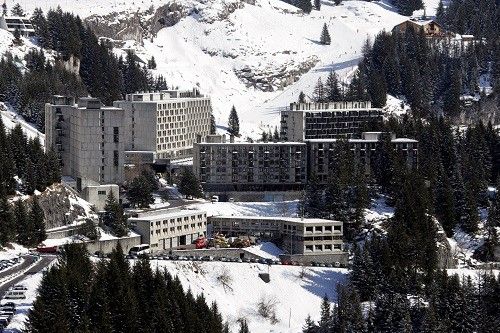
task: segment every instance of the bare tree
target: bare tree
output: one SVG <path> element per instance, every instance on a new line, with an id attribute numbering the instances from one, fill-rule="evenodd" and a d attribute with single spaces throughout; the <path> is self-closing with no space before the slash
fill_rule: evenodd
<path id="1" fill-rule="evenodd" d="M 266 295 L 262 295 L 257 304 L 257 311 L 259 315 L 266 319 L 270 320 L 271 323 L 274 324 L 278 323 L 279 321 L 276 314 L 276 310 L 277 306 L 279 303 L 277 299 L 273 296 Z"/>

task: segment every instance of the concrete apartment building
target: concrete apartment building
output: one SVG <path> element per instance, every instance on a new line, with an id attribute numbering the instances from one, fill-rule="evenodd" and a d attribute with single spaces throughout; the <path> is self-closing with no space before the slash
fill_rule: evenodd
<path id="1" fill-rule="evenodd" d="M 132 155 L 132 152 L 143 152 L 141 159 L 178 159 L 192 156 L 193 145 L 198 136 L 205 137 L 210 133 L 210 118 L 212 110 L 210 97 L 202 96 L 196 88 L 191 91 L 168 90 L 157 92 L 148 92 L 128 94 L 124 100 L 113 102 L 114 106 L 126 110 L 126 117 L 124 127 L 129 137 L 126 146 L 127 155 Z M 145 155 L 153 156 L 147 158 Z"/>
<path id="2" fill-rule="evenodd" d="M 263 240 L 274 240 L 281 239 L 284 250 L 293 255 L 310 255 L 342 253 L 343 249 L 343 223 L 339 221 L 328 220 L 324 219 L 313 219 L 293 217 L 271 217 L 249 216 L 215 216 L 209 218 L 209 223 L 211 223 L 213 232 L 218 232 L 228 236 L 233 236 L 248 235 L 257 237 Z"/>
<path id="3" fill-rule="evenodd" d="M 360 102 L 340 102 L 318 103 L 306 102 L 308 103 L 291 103 L 289 109 L 285 110 L 281 112 L 281 128 L 280 135 L 282 140 L 287 141 L 302 141 L 310 139 L 320 139 L 353 138 L 358 137 L 367 124 L 382 123 L 382 110 L 377 108 L 372 108 L 370 100 Z"/>
<path id="4" fill-rule="evenodd" d="M 103 184 L 119 184 L 123 182 L 124 170 L 124 151 L 126 135 L 123 124 L 124 124 L 125 113 L 123 109 L 103 106 L 99 99 L 93 98 L 80 98 L 75 105 L 74 99 L 62 96 L 54 96 L 52 102 L 45 105 L 45 143 L 46 149 L 52 149 L 58 153 L 62 167 L 62 176 L 71 176 L 76 182 L 76 189 L 80 191 L 88 186 Z"/>
<path id="5" fill-rule="evenodd" d="M 320 182 L 326 182 L 333 171 L 332 167 L 335 156 L 334 151 L 340 139 L 308 139 L 301 142 L 292 142 L 244 143 L 226 142 L 222 136 L 208 136 L 209 142 L 195 144 L 193 164 L 194 172 L 202 184 L 206 192 L 216 194 L 228 193 L 235 198 L 236 192 L 247 191 L 260 192 L 299 191 L 303 189 L 307 182 L 308 177 L 315 174 Z M 409 167 L 417 168 L 418 159 L 418 141 L 404 138 L 396 138 L 394 134 L 378 132 L 363 132 L 360 139 L 347 139 L 348 147 L 353 151 L 356 162 L 364 164 L 366 174 L 370 176 L 371 166 L 375 159 L 378 148 L 383 144 L 384 135 L 390 135 L 390 142 L 406 161 Z"/>
<path id="6" fill-rule="evenodd" d="M 194 148 L 193 165 L 194 171 L 207 192 L 228 191 L 275 191 L 298 190 L 305 184 L 307 172 L 306 167 L 306 144 L 298 142 L 256 142 L 256 143 L 225 141 L 225 136 L 209 136 L 207 142 L 195 143 Z"/>
<path id="7" fill-rule="evenodd" d="M 161 209 L 140 213 L 135 217 L 127 219 L 133 230 L 141 235 L 141 242 L 144 244 L 149 244 L 152 252 L 174 249 L 181 246 L 190 244 L 200 236 L 206 236 L 207 226 L 207 215 L 205 211 L 188 209 Z"/>
<path id="8" fill-rule="evenodd" d="M 355 161 L 364 165 L 366 175 L 371 175 L 371 167 L 377 156 L 377 152 L 383 143 L 384 137 L 389 136 L 394 149 L 400 154 L 406 162 L 408 167 L 413 168 L 417 168 L 418 158 L 418 141 L 406 138 L 396 138 L 395 134 L 391 133 L 375 132 L 363 132 L 360 139 L 347 139 L 349 149 L 353 152 Z M 333 171 L 332 167 L 335 161 L 335 147 L 339 144 L 339 139 L 306 139 L 308 156 L 308 169 L 309 175 L 315 174 L 320 183 L 324 183 L 328 181 L 329 176 Z"/>

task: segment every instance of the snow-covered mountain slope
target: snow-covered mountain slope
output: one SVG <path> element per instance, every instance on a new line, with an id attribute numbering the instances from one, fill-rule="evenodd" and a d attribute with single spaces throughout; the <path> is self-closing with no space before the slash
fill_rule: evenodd
<path id="1" fill-rule="evenodd" d="M 178 276 L 184 288 L 189 289 L 196 295 L 202 292 L 209 303 L 215 301 L 225 320 L 229 322 L 233 332 L 238 330 L 238 319 L 247 319 L 251 332 L 300 332 L 306 318 L 310 314 L 313 320 L 319 320 L 321 298 L 326 295 L 333 301 L 337 298 L 335 289 L 338 283 L 346 283 L 348 269 L 311 267 L 304 268 L 296 266 L 270 266 L 259 264 L 210 262 L 178 262 L 158 260 L 157 262 L 152 261 L 152 267 L 165 268 L 174 276 Z M 258 314 L 258 304 L 262 299 L 275 306 L 277 323 L 273 324 Z M 270 272 L 270 283 L 264 283 L 257 274 Z M 226 286 L 222 285 L 221 280 L 229 281 Z"/>
<path id="2" fill-rule="evenodd" d="M 82 16 L 114 14 L 107 19 L 114 22 L 123 16 L 144 13 L 141 22 L 151 19 L 151 5 L 156 11 L 160 6 L 175 2 L 179 5 L 180 21 L 173 25 L 154 32 L 154 38 L 146 32 L 143 44 L 130 41 L 125 43 L 124 48 L 134 48 L 140 58 L 146 61 L 154 56 L 158 66 L 154 73 L 164 75 L 170 85 L 190 88 L 194 85 L 199 86 L 202 92 L 212 95 L 215 116 L 218 125 L 225 125 L 231 106 L 235 105 L 239 115 L 243 135 L 259 136 L 262 128 L 273 127 L 279 124 L 279 109 L 296 100 L 301 90 L 310 95 L 319 77 L 326 77 L 329 71 L 336 70 L 344 79 L 353 72 L 361 54 L 361 47 L 368 36 L 372 38 L 383 29 L 389 30 L 407 18 L 400 15 L 386 2 L 345 1 L 338 7 L 332 1 L 322 1 L 321 11 L 313 11 L 307 16 L 298 9 L 279 0 L 258 0 L 253 1 L 229 0 L 177 0 L 173 1 L 147 0 L 140 1 L 88 0 L 47 0 L 39 3 L 20 1 L 30 11 L 39 5 L 45 10 L 60 5 L 63 10 L 74 12 Z M 332 39 L 331 45 L 320 45 L 319 40 L 322 27 L 326 23 Z M 146 29 L 153 30 L 150 22 Z"/>
<path id="3" fill-rule="evenodd" d="M 296 100 L 301 90 L 310 95 L 319 77 L 324 77 L 332 70 L 336 70 L 343 78 L 352 73 L 360 57 L 361 47 L 367 37 L 372 37 L 383 29 L 389 29 L 406 19 L 376 3 L 360 1 L 348 1 L 339 7 L 324 1 L 321 11 L 314 11 L 309 15 L 293 14 L 283 9 L 295 9 L 277 0 L 257 0 L 255 7 L 247 4 L 242 8 L 238 9 L 225 20 L 212 23 L 203 22 L 195 15 L 188 16 L 172 27 L 162 29 L 152 41 L 145 39 L 143 47 L 137 46 L 138 55 L 146 59 L 154 55 L 158 66 L 156 72 L 164 75 L 169 83 L 186 87 L 197 85 L 205 92 L 212 96 L 217 124 L 225 124 L 232 104 L 238 111 L 244 134 L 257 137 L 266 125 L 277 126 L 279 122 L 278 110 Z M 318 42 L 322 26 L 326 23 L 332 37 L 332 45 L 322 45 Z"/>
<path id="4" fill-rule="evenodd" d="M 126 26 L 131 17 L 138 17 L 140 31 L 144 30 L 144 39 L 139 41 L 128 40 L 116 50 L 117 54 L 124 54 L 126 49 L 133 49 L 144 62 L 154 56 L 158 66 L 153 74 L 165 76 L 169 85 L 187 88 L 198 85 L 202 92 L 211 95 L 217 124 L 224 129 L 231 106 L 235 105 L 240 117 L 241 128 L 244 136 L 258 137 L 262 130 L 279 126 L 279 110 L 297 99 L 301 90 L 310 96 L 319 77 L 325 78 L 329 71 L 335 70 L 344 81 L 348 81 L 361 57 L 361 47 L 368 36 L 371 40 L 382 30 L 390 30 L 395 25 L 407 19 L 397 13 L 388 0 L 370 2 L 345 0 L 338 7 L 330 0 L 323 0 L 321 9 L 305 16 L 299 9 L 279 0 L 62 0 L 46 0 L 42 2 L 23 0 L 19 2 L 29 13 L 39 6 L 45 11 L 60 5 L 63 10 L 113 25 L 119 23 Z M 164 28 L 157 31 L 155 20 L 162 7 L 176 18 Z M 326 23 L 332 38 L 332 45 L 320 45 L 319 40 L 322 26 Z M 432 17 L 435 13 L 439 0 L 424 0 L 427 16 Z M 414 16 L 421 16 L 424 10 L 414 12 Z"/>

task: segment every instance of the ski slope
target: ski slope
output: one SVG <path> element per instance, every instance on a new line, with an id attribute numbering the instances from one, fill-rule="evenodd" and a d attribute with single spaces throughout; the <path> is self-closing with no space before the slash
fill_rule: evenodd
<path id="1" fill-rule="evenodd" d="M 361 56 L 361 47 L 367 38 L 372 38 L 382 30 L 388 30 L 407 19 L 377 3 L 358 1 L 347 1 L 340 6 L 335 6 L 330 2 L 324 1 L 320 11 L 314 11 L 309 15 L 295 14 L 288 12 L 295 9 L 278 0 L 257 0 L 255 6 L 247 4 L 230 15 L 227 20 L 206 23 L 194 16 L 188 16 L 172 27 L 162 29 L 152 41 L 146 39 L 143 46 L 136 46 L 137 53 L 144 61 L 154 56 L 158 66 L 156 72 L 165 76 L 169 84 L 178 85 L 184 88 L 198 85 L 203 92 L 211 95 L 217 124 L 225 126 L 231 106 L 235 105 L 239 115 L 243 136 L 258 137 L 263 129 L 273 128 L 279 124 L 279 110 L 297 99 L 301 90 L 310 96 L 319 77 L 325 78 L 331 70 L 335 70 L 344 80 L 348 80 L 355 70 Z M 297 81 L 283 89 L 277 87 L 270 93 L 245 85 L 234 72 L 248 67 L 257 76 L 288 75 L 288 70 L 296 68 L 307 61 L 317 61 L 316 65 Z M 322 27 L 326 22 L 332 39 L 331 45 L 320 45 L 319 38 Z"/>

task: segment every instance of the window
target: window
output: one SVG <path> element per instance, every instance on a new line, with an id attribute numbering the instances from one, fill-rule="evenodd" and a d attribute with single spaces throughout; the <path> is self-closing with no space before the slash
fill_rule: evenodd
<path id="1" fill-rule="evenodd" d="M 306 253 L 307 251 L 312 252 L 313 250 L 313 246 L 311 245 L 306 245 L 305 247 Z"/>
<path id="2" fill-rule="evenodd" d="M 113 141 L 114 143 L 118 143 L 119 141 L 119 127 L 113 127 Z"/>
<path id="3" fill-rule="evenodd" d="M 339 226 L 334 226 L 334 230 L 337 231 L 341 231 L 341 228 L 343 227 Z"/>
<path id="4" fill-rule="evenodd" d="M 98 195 L 106 195 L 106 191 L 98 191 Z"/>
<path id="5" fill-rule="evenodd" d="M 117 150 L 114 150 L 113 155 L 113 161 L 115 167 L 116 165 L 116 168 L 119 164 L 119 155 Z"/>

